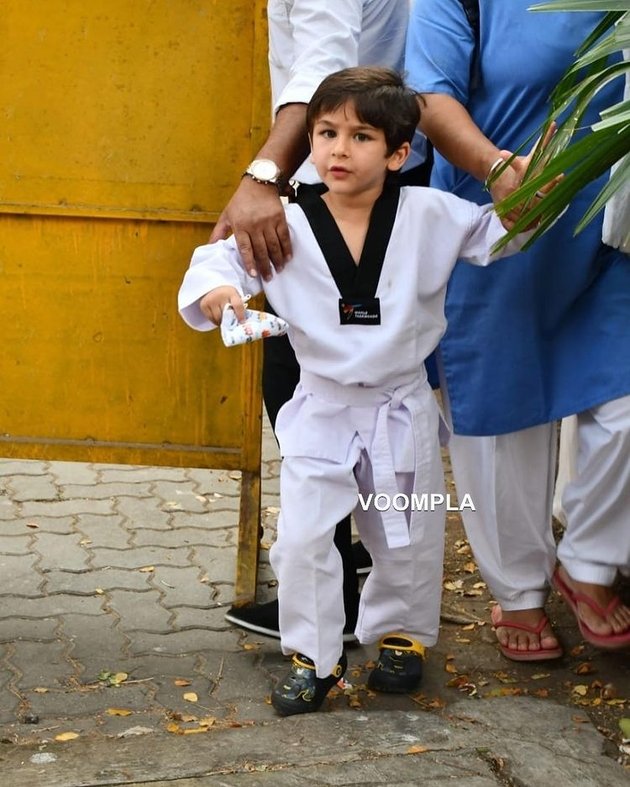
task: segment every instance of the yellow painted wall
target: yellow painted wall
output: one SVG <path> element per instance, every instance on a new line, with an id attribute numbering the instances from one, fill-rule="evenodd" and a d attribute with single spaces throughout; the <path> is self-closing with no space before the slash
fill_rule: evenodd
<path id="1" fill-rule="evenodd" d="M 269 113 L 264 2 L 235 0 L 4 0 L 0 21 L 0 381 L 0 456 L 247 468 L 255 472 L 260 406 L 258 383 L 259 347 L 226 350 L 218 337 L 198 334 L 185 327 L 176 311 L 176 293 L 194 246 L 204 242 L 266 131 Z"/>

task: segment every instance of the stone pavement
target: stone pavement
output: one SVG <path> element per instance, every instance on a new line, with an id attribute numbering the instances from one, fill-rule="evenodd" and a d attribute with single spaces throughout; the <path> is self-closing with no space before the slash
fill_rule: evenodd
<path id="1" fill-rule="evenodd" d="M 336 691 L 323 712 L 305 718 L 278 719 L 267 701 L 272 684 L 287 668 L 276 641 L 252 636 L 229 626 L 222 617 L 233 596 L 239 496 L 239 474 L 220 471 L 4 460 L 0 461 L 0 771 L 2 787 L 78 787 L 82 785 L 225 785 L 362 784 L 417 785 L 428 779 L 464 785 L 620 785 L 630 782 L 615 745 L 601 735 L 580 707 L 497 691 L 481 701 L 478 692 L 443 687 L 453 655 L 443 651 L 428 660 L 423 694 L 413 698 L 369 695 L 363 683 L 376 647 L 351 649 L 347 691 Z M 263 545 L 272 541 L 279 507 L 277 448 L 268 427 L 264 430 Z M 480 643 L 460 637 L 472 661 L 490 657 L 494 670 L 504 667 L 490 636 Z M 274 582 L 263 550 L 260 577 L 261 599 L 274 593 Z M 528 664 L 527 679 L 538 677 Z"/>

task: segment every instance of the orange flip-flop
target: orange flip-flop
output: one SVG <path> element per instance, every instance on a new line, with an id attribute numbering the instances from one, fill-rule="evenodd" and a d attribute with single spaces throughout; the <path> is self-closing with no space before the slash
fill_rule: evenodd
<path id="1" fill-rule="evenodd" d="M 580 617 L 577 607 L 578 603 L 583 603 L 590 607 L 598 616 L 605 620 L 621 603 L 621 599 L 617 596 L 613 597 L 606 607 L 602 607 L 589 597 L 582 593 L 574 590 L 565 582 L 560 573 L 560 568 L 556 568 L 552 580 L 554 587 L 559 591 L 574 613 L 581 634 L 584 640 L 597 647 L 608 649 L 619 649 L 630 646 L 630 626 L 625 632 L 606 635 L 596 634 Z"/>
<path id="2" fill-rule="evenodd" d="M 563 656 L 563 648 L 559 645 L 554 648 L 541 648 L 537 650 L 521 650 L 509 647 L 498 642 L 499 647 L 504 656 L 515 661 L 538 661 L 549 660 L 559 658 Z M 530 634 L 536 635 L 540 638 L 541 633 L 549 621 L 545 615 L 542 616 L 538 624 L 534 626 L 514 622 L 504 621 L 498 612 L 499 608 L 498 605 L 492 608 L 491 615 L 492 623 L 495 628 L 501 627 L 524 631 Z"/>

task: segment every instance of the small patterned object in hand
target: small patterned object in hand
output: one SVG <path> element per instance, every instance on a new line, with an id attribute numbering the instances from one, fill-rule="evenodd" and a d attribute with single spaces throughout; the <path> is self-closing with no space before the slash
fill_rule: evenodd
<path id="1" fill-rule="evenodd" d="M 223 341 L 226 347 L 234 346 L 249 343 L 264 338 L 283 335 L 287 332 L 288 324 L 281 318 L 266 312 L 249 309 L 245 309 L 246 321 L 239 323 L 232 307 L 228 304 L 224 309 L 220 328 Z"/>

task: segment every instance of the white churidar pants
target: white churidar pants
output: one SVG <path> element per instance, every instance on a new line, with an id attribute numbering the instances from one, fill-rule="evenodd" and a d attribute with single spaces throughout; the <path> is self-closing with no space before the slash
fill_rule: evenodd
<path id="1" fill-rule="evenodd" d="M 336 523 L 353 511 L 361 538 L 372 555 L 373 568 L 362 590 L 356 634 L 361 643 L 370 643 L 391 632 L 402 631 L 431 647 L 438 636 L 443 562 L 445 515 L 444 507 L 407 513 L 409 544 L 388 548 L 386 525 L 373 504 L 364 512 L 357 495 L 382 492 L 374 487 L 374 477 L 383 477 L 375 459 L 380 406 L 349 406 L 349 387 L 331 385 L 323 391 L 328 401 L 301 386 L 278 418 L 277 431 L 283 457 L 280 480 L 281 504 L 277 539 L 270 552 L 271 565 L 277 577 L 282 652 L 299 652 L 314 660 L 319 678 L 329 676 L 341 655 L 344 619 L 342 562 L 333 541 Z M 397 490 L 411 498 L 412 493 L 445 494 L 438 434 L 439 413 L 434 397 L 424 382 L 413 400 L 421 404 L 414 434 L 409 413 L 414 407 L 394 407 L 387 424 L 392 451 Z"/>
<path id="2" fill-rule="evenodd" d="M 464 510 L 462 514 L 467 535 L 483 577 L 495 597 L 505 610 L 524 609 L 543 606 L 556 559 L 556 549 L 551 529 L 551 518 L 556 451 L 555 425 L 547 424 L 505 435 L 486 437 L 451 436 L 450 451 L 455 481 L 460 499 L 466 492 L 471 495 L 476 511 Z M 630 402 L 630 395 L 593 408 L 577 415 L 578 456 L 575 477 L 565 486 L 562 502 L 568 525 L 557 551 L 558 558 L 573 578 L 580 581 L 611 585 L 618 571 L 627 572 L 630 565 Z"/>

